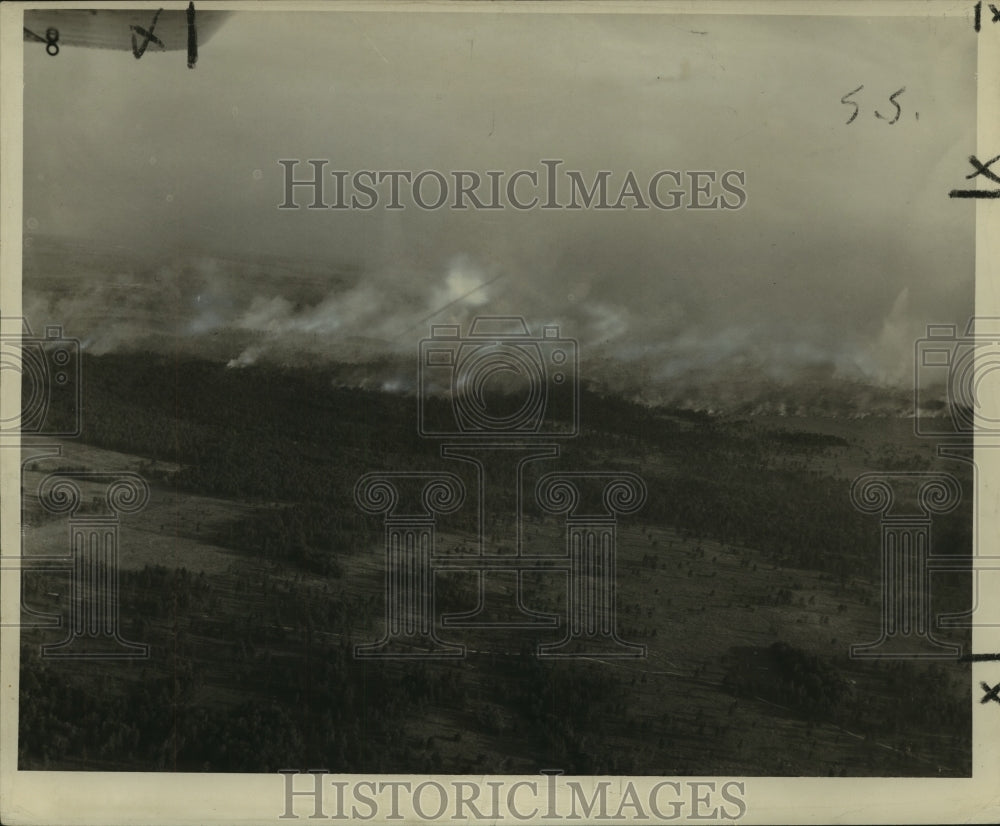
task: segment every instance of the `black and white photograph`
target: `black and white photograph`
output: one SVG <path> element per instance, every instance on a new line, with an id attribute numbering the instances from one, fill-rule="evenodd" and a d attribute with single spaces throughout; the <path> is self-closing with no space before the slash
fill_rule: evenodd
<path id="1" fill-rule="evenodd" d="M 1000 204 L 1000 142 L 990 146 L 1000 18 L 991 4 L 551 2 L 9 4 L 3 15 L 3 285 L 0 294 L 0 587 L 3 595 L 1 767 L 4 823 L 410 822 L 995 822 L 1000 712 L 1000 554 L 993 548 L 998 485 L 1000 318 L 989 240 Z"/>

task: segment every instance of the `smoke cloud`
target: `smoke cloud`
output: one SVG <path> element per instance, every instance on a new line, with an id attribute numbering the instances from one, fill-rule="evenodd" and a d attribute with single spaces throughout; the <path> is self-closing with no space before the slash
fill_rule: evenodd
<path id="1" fill-rule="evenodd" d="M 458 324 L 465 333 L 479 315 L 523 315 L 533 335 L 540 336 L 542 325 L 559 325 L 561 336 L 578 341 L 581 381 L 588 386 L 651 403 L 677 404 L 701 409 L 761 412 L 830 412 L 846 404 L 850 412 L 903 412 L 912 378 L 913 345 L 924 330 L 914 318 L 908 288 L 903 289 L 868 338 L 806 323 L 744 322 L 737 318 L 710 328 L 692 318 L 681 301 L 665 302 L 653 319 L 624 303 L 595 298 L 595 283 L 583 277 L 567 287 L 572 291 L 563 302 L 546 301 L 546 292 L 500 268 L 481 266 L 468 255 L 456 255 L 436 273 L 389 268 L 374 272 L 274 259 L 268 262 L 202 257 L 146 265 L 142 256 L 119 248 L 101 250 L 52 238 L 35 243 L 25 259 L 25 315 L 36 329 L 57 322 L 90 353 L 158 351 L 216 359 L 235 369 L 262 363 L 327 367 L 335 383 L 404 392 L 415 390 L 418 341 L 430 334 L 432 324 Z"/>
<path id="2" fill-rule="evenodd" d="M 872 404 L 909 387 L 914 343 L 929 324 L 964 324 L 973 311 L 974 204 L 948 200 L 947 191 L 962 184 L 975 143 L 975 49 L 963 18 L 714 15 L 544 14 L 287 14 L 240 12 L 227 19 L 191 72 L 151 55 L 138 62 L 127 52 L 63 49 L 56 64 L 39 48 L 25 53 L 24 300 L 32 324 L 61 323 L 93 353 L 156 348 L 215 359 L 237 368 L 265 362 L 339 365 L 343 381 L 411 389 L 418 343 L 434 323 L 468 324 L 479 314 L 524 316 L 535 334 L 547 323 L 579 342 L 582 380 L 632 397 L 712 408 L 825 399 L 836 389 Z M 284 193 L 282 158 L 323 158 L 340 170 L 540 170 L 540 159 L 559 159 L 591 180 L 599 169 L 647 180 L 659 170 L 742 170 L 747 203 L 739 210 L 277 210 Z M 905 85 L 898 122 L 888 124 L 889 96 Z M 857 118 L 840 98 L 859 85 Z M 304 30 L 324 49 L 302 48 Z"/>

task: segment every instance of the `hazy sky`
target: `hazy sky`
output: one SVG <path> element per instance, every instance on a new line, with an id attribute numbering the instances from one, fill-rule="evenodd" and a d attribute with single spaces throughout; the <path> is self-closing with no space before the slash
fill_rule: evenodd
<path id="1" fill-rule="evenodd" d="M 963 185 L 975 139 L 975 41 L 964 19 L 865 19 L 721 16 L 238 12 L 202 48 L 197 69 L 187 70 L 183 54 L 64 48 L 52 59 L 39 44 L 25 44 L 25 214 L 31 235 L 67 235 L 131 249 L 128 279 L 155 294 L 154 273 L 187 271 L 186 289 L 162 296 L 164 314 L 196 331 L 217 325 L 322 336 L 323 348 L 357 335 L 390 340 L 411 329 L 406 347 L 427 330 L 420 320 L 488 279 L 500 277 L 433 320 L 467 319 L 478 312 L 522 313 L 537 324 L 556 321 L 598 354 L 650 360 L 663 378 L 700 366 L 731 363 L 750 354 L 774 373 L 828 361 L 844 374 L 891 380 L 909 375 L 913 340 L 927 323 L 960 320 L 972 313 L 973 204 L 947 199 L 948 190 Z M 631 169 L 643 180 L 658 170 L 744 170 L 748 200 L 740 211 L 419 211 L 278 211 L 283 192 L 281 158 L 322 158 L 342 170 L 540 170 L 540 159 L 558 158 L 589 177 L 606 168 L 617 182 Z M 304 302 L 282 268 L 259 267 L 252 284 L 240 280 L 240 262 L 263 256 L 312 261 L 361 274 L 353 285 L 331 279 L 330 290 Z M 101 298 L 98 273 L 81 273 L 78 295 Z M 873 114 L 896 115 L 888 96 L 903 87 L 900 120 L 891 125 Z M 840 98 L 860 85 L 858 119 Z M 47 312 L 71 312 L 71 305 L 49 302 Z"/>

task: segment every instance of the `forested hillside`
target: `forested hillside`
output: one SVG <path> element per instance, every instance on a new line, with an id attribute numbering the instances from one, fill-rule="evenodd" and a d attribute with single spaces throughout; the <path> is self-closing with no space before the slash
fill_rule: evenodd
<path id="1" fill-rule="evenodd" d="M 559 640 L 559 630 L 446 632 L 470 648 L 466 659 L 417 663 L 355 660 L 352 646 L 380 638 L 384 624 L 380 519 L 360 512 L 352 499 L 356 480 L 371 471 L 448 469 L 473 484 L 467 468 L 439 456 L 439 441 L 417 437 L 415 397 L 341 386 L 338 368 L 227 367 L 210 362 L 131 354 L 84 358 L 83 436 L 65 445 L 66 459 L 29 466 L 24 490 L 74 455 L 74 443 L 119 453 L 152 484 L 150 513 L 125 518 L 121 578 L 123 635 L 151 645 L 151 659 L 135 662 L 59 662 L 39 657 L 39 643 L 59 641 L 59 631 L 26 630 L 23 635 L 20 758 L 22 767 L 257 771 L 306 766 L 346 772 L 530 772 L 559 766 L 569 773 L 750 774 L 967 774 L 971 765 L 968 666 L 849 660 L 848 645 L 877 638 L 880 612 L 879 520 L 854 510 L 847 494 L 857 472 L 898 468 L 948 470 L 970 484 L 963 466 L 944 467 L 896 421 L 733 420 L 680 409 L 649 407 L 583 390 L 580 437 L 564 441 L 560 458 L 530 471 L 527 485 L 548 469 L 629 470 L 644 478 L 649 498 L 639 513 L 621 519 L 618 552 L 618 631 L 649 649 L 645 660 L 544 662 L 534 655 L 537 643 Z M 968 502 L 934 524 L 936 553 L 968 553 L 971 519 Z M 526 598 L 539 610 L 559 614 L 566 606 L 562 574 L 527 574 Z M 476 602 L 470 573 L 438 573 L 439 611 L 471 610 Z M 59 573 L 25 575 L 26 603 L 56 612 L 68 589 Z M 934 576 L 936 611 L 968 607 L 969 577 L 954 573 Z M 476 527 L 473 507 L 441 520 L 438 550 L 470 544 Z M 538 546 L 562 548 L 561 526 L 527 504 L 528 538 Z M 41 531 L 52 520 L 28 506 L 26 520 Z M 499 507 L 512 510 L 516 491 L 499 491 Z M 185 561 L 159 550 L 185 547 Z M 168 501 L 170 519 L 151 512 Z"/>

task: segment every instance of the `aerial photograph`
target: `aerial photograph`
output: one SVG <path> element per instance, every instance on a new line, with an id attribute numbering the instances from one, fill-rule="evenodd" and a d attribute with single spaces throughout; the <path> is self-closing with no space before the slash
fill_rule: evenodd
<path id="1" fill-rule="evenodd" d="M 18 769 L 32 771 L 269 773 L 309 767 L 342 774 L 531 775 L 547 769 L 588 776 L 968 777 L 972 776 L 971 613 L 974 607 L 972 413 L 977 401 L 963 389 L 983 326 L 975 317 L 975 203 L 947 193 L 968 186 L 976 135 L 976 50 L 962 18 L 561 12 L 205 11 L 32 9 L 24 14 L 23 337 L 14 349 L 22 364 L 21 515 L 22 545 Z"/>

